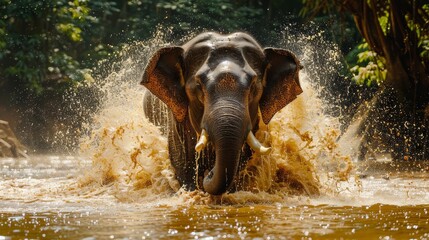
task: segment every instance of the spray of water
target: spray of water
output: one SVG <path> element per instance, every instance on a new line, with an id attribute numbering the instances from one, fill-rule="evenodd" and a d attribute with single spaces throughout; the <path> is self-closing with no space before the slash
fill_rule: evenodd
<path id="1" fill-rule="evenodd" d="M 188 192 L 181 190 L 170 163 L 167 148 L 167 140 L 158 129 L 145 118 L 142 106 L 142 97 L 145 90 L 139 83 L 146 63 L 153 52 L 169 43 L 165 40 L 169 30 L 161 29 L 150 41 L 133 43 L 125 48 L 118 56 L 118 60 L 111 66 L 108 76 L 96 80 L 96 86 L 101 93 L 100 106 L 87 126 L 87 134 L 81 139 L 81 155 L 92 160 L 92 165 L 80 179 L 79 184 L 80 188 L 94 189 L 104 186 L 110 186 L 111 193 L 121 201 L 141 201 L 175 193 L 175 197 L 181 202 L 190 203 L 225 203 L 236 204 L 252 202 L 280 202 L 287 198 L 291 199 L 297 196 L 313 196 L 323 194 L 335 194 L 339 191 L 338 183 L 342 181 L 350 181 L 353 168 L 352 161 L 337 143 L 340 128 L 338 119 L 325 114 L 327 108 L 320 95 L 324 82 L 335 74 L 340 64 L 338 48 L 322 39 L 321 35 L 289 35 L 286 31 L 279 41 L 279 47 L 290 49 L 297 54 L 305 68 L 300 74 L 301 82 L 304 92 L 294 101 L 278 113 L 267 126 L 261 125 L 260 130 L 256 135 L 261 142 L 272 147 L 272 152 L 267 156 L 254 155 L 244 170 L 240 174 L 239 191 L 218 197 L 212 197 L 200 191 Z"/>

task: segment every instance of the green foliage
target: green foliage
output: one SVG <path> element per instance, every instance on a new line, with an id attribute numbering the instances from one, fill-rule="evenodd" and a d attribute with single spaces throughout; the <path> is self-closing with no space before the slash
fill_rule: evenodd
<path id="1" fill-rule="evenodd" d="M 115 38 L 114 44 L 126 41 L 140 40 L 150 38 L 156 30 L 156 26 L 161 26 L 166 29 L 172 29 L 171 36 L 174 39 L 179 39 L 191 32 L 197 32 L 205 30 L 211 30 L 223 32 L 228 32 L 240 30 L 255 31 L 266 20 L 265 11 L 259 3 L 251 6 L 238 1 L 222 0 L 212 0 L 214 1 L 200 0 L 189 1 L 187 0 L 166 0 L 162 1 L 144 0 L 133 0 L 126 3 L 121 3 L 121 11 L 118 15 L 119 18 L 115 21 L 115 26 L 122 28 L 121 36 Z M 121 29 L 115 29 L 114 32 L 118 33 Z M 271 27 L 276 24 L 271 23 Z"/>
<path id="2" fill-rule="evenodd" d="M 303 6 L 300 11 L 300 15 L 303 16 L 309 16 L 313 18 L 318 14 L 322 13 L 328 15 L 335 11 L 335 6 L 334 2 L 329 1 L 325 0 L 301 0 L 303 4 Z"/>
<path id="3" fill-rule="evenodd" d="M 386 74 L 387 72 L 385 68 L 385 61 L 383 57 L 378 56 L 375 52 L 370 50 L 367 43 L 362 43 L 356 47 L 353 51 L 351 51 L 347 58 L 354 66 L 349 69 L 353 75 L 352 79 L 356 82 L 361 85 L 365 85 L 369 86 L 374 85 L 380 85 L 386 78 Z"/>
<path id="4" fill-rule="evenodd" d="M 302 0 L 304 6 L 300 13 L 304 16 L 314 17 L 318 14 L 323 13 L 323 16 L 337 12 L 352 14 L 356 17 L 356 24 L 361 28 L 360 32 L 367 43 L 360 44 L 354 47 L 347 55 L 347 62 L 350 67 L 350 71 L 353 75 L 353 80 L 360 84 L 373 85 L 379 85 L 386 80 L 387 74 L 395 74 L 386 72 L 387 65 L 392 66 L 392 58 L 387 59 L 392 51 L 399 51 L 397 56 L 401 56 L 403 67 L 411 79 L 416 78 L 411 66 L 419 65 L 415 62 L 420 62 L 427 70 L 429 63 L 429 32 L 427 26 L 429 19 L 429 4 L 423 4 L 424 1 L 409 1 L 357 0 L 353 1 L 341 0 L 330 1 L 324 0 Z M 395 81 L 405 81 L 405 79 L 401 79 Z M 414 79 L 413 81 L 418 81 L 421 79 Z M 379 26 L 381 31 L 376 30 Z"/>
<path id="5" fill-rule="evenodd" d="M 152 37 L 158 26 L 171 30 L 171 37 L 176 40 L 190 32 L 209 30 L 228 32 L 240 30 L 248 31 L 254 34 L 260 32 L 266 33 L 268 25 L 273 33 L 276 27 L 281 26 L 280 20 L 272 21 L 271 16 L 282 16 L 280 9 L 274 9 L 268 10 L 268 2 L 251 0 L 246 2 L 225 0 L 196 0 L 192 1 L 182 0 L 45 0 L 38 1 L 27 0 L 0 0 L 0 75 L 2 80 L 0 84 L 18 92 L 24 91 L 42 96 L 47 91 L 62 91 L 68 88 L 77 86 L 86 81 L 84 76 L 90 73 L 89 69 L 94 68 L 99 60 L 108 58 L 128 42 L 143 40 Z M 277 0 L 270 3 L 279 8 L 286 8 L 290 5 Z M 297 7 L 295 3 L 290 6 Z"/>
<path id="6" fill-rule="evenodd" d="M 427 24 L 428 26 L 429 20 L 429 4 L 424 4 L 420 10 L 421 11 L 425 13 L 426 17 L 426 21 L 427 21 L 425 26 L 419 26 L 421 25 L 415 23 L 411 17 L 409 20 L 409 25 L 410 29 L 412 29 L 416 31 L 417 38 L 419 39 L 418 46 L 420 50 L 420 57 L 429 64 L 429 30 Z M 429 67 L 427 64 L 426 67 Z"/>
<path id="7" fill-rule="evenodd" d="M 49 1 L 16 0 L 16 1 L 5 1 L 0 10 L 0 15 L 3 16 L 0 26 L 0 33 L 5 39 L 0 45 L 3 54 L 0 55 L 0 64 L 3 76 L 9 84 L 13 82 L 15 88 L 22 89 L 31 93 L 42 94 L 45 89 L 64 89 L 84 79 L 82 73 L 83 69 L 78 62 L 72 55 L 76 55 L 76 51 L 79 47 L 78 42 L 82 42 L 82 28 L 88 24 L 87 19 L 89 12 L 86 1 L 69 1 L 65 0 Z"/>
<path id="8" fill-rule="evenodd" d="M 179 0 L 175 1 L 168 1 L 157 3 L 157 9 L 163 12 L 164 23 L 166 22 L 175 29 L 181 29 L 184 31 L 188 31 L 195 21 L 203 29 L 215 29 L 226 32 L 236 30 L 241 28 L 245 29 L 255 25 L 263 19 L 263 10 L 259 8 L 254 8 L 236 4 L 228 0 L 222 0 L 204 1 L 200 0 L 194 1 Z"/>
<path id="9" fill-rule="evenodd" d="M 420 54 L 422 59 L 429 59 L 429 39 L 422 39 L 419 43 L 419 47 L 423 48 L 422 49 L 421 53 Z"/>
<path id="10" fill-rule="evenodd" d="M 101 59 L 107 59 L 127 43 L 151 38 L 159 25 L 170 30 L 171 39 L 180 40 L 185 35 L 206 30 L 211 30 L 223 32 L 244 31 L 252 33 L 265 44 L 269 44 L 270 34 L 274 35 L 280 33 L 279 29 L 290 20 L 291 14 L 296 13 L 301 9 L 301 1 L 286 2 L 279 0 L 265 1 L 195 0 L 191 1 L 185 0 L 47 0 L 41 1 L 25 0 L 0 0 L 0 67 L 2 82 L 8 84 L 20 92 L 20 89 L 41 95 L 47 90 L 59 91 L 85 83 L 86 77 Z M 344 51 L 354 46 L 356 34 L 351 27 L 351 20 L 347 19 L 347 26 L 343 28 L 334 21 L 330 26 L 337 30 L 332 37 L 342 42 Z M 339 30 L 347 32 L 348 39 L 338 35 Z M 329 15 L 319 19 L 332 22 L 333 16 Z M 313 1 L 305 0 L 309 4 Z"/>

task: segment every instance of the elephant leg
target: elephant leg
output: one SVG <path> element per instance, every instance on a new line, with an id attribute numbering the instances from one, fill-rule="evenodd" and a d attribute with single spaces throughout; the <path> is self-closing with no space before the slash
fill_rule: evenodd
<path id="1" fill-rule="evenodd" d="M 174 169 L 175 169 L 176 177 L 181 185 L 187 190 L 195 190 L 197 187 L 197 179 L 196 175 L 197 165 L 195 158 L 196 135 L 187 117 L 182 123 L 176 122 L 171 112 L 165 104 L 157 97 L 148 91 L 146 91 L 143 100 L 144 113 L 150 122 L 159 127 L 163 135 L 168 135 L 168 143 L 170 161 Z"/>
<path id="2" fill-rule="evenodd" d="M 171 163 L 175 170 L 177 179 L 181 185 L 187 190 L 191 191 L 196 189 L 198 185 L 197 182 L 197 163 L 194 149 L 196 144 L 196 136 L 195 132 L 191 126 L 188 118 L 186 118 L 183 123 L 179 123 L 174 120 L 170 121 L 169 131 L 168 135 L 169 147 L 169 152 Z"/>
<path id="3" fill-rule="evenodd" d="M 158 98 L 150 92 L 146 91 L 144 94 L 143 101 L 143 105 L 144 113 L 148 120 L 156 126 L 159 127 L 162 134 L 165 135 L 167 134 L 168 123 L 170 120 L 170 111 L 166 105 Z"/>

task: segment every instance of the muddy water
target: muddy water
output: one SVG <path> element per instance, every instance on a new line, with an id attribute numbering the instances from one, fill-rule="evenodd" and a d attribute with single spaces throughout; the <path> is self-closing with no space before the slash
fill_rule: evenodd
<path id="1" fill-rule="evenodd" d="M 241 192 L 233 194 L 237 198 L 247 199 L 245 203 L 234 204 L 227 198 L 223 204 L 221 199 L 214 200 L 201 193 L 158 194 L 151 197 L 140 195 L 140 201 L 124 200 L 125 195 L 134 195 L 113 184 L 95 187 L 78 186 L 78 177 L 80 170 L 91 166 L 89 161 L 74 157 L 41 156 L 22 160 L 1 159 L 0 208 L 0 239 L 62 239 L 169 239 L 173 237 L 177 239 L 237 238 L 252 239 L 279 239 L 300 238 L 331 239 L 335 238 L 354 239 L 364 238 L 424 239 L 429 238 L 429 183 L 427 173 L 405 164 L 397 165 L 390 163 L 374 163 L 370 165 L 362 163 L 359 191 L 345 190 L 332 195 L 326 194 L 310 197 L 302 195 L 293 195 L 279 199 L 276 193 L 269 194 Z M 200 200 L 205 198 L 209 203 L 204 205 Z"/>
<path id="2" fill-rule="evenodd" d="M 272 147 L 271 154 L 264 156 L 255 155 L 241 172 L 237 192 L 212 197 L 201 191 L 187 192 L 180 189 L 169 160 L 166 137 L 144 117 L 142 106 L 143 87 L 138 84 L 148 57 L 161 45 L 166 44 L 161 33 L 148 42 L 136 43 L 123 50 L 107 75 L 95 79 L 93 86 L 100 91 L 100 105 L 94 115 L 88 117 L 78 150 L 71 156 L 46 155 L 32 156 L 28 159 L 0 159 L 0 239 L 62 239 L 212 239 L 216 238 L 271 239 L 309 238 L 318 239 L 363 239 L 429 239 L 429 162 L 393 162 L 387 153 L 380 153 L 367 162 L 356 161 L 356 155 L 359 136 L 349 135 L 341 139 L 339 118 L 324 114 L 331 107 L 321 100 L 319 83 L 332 76 L 340 67 L 338 50 L 330 44 L 320 48 L 320 38 L 299 36 L 292 46 L 305 67 L 300 76 L 304 93 L 275 116 L 268 126 L 261 125 L 256 137 L 264 144 Z M 288 46 L 291 40 L 285 37 L 278 44 Z M 319 65 L 316 59 L 324 59 Z"/>

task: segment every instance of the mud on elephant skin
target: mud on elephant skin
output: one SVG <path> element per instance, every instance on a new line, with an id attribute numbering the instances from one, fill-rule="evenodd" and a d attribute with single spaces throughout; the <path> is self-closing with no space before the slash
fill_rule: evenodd
<path id="1" fill-rule="evenodd" d="M 159 49 L 151 58 L 145 70 L 141 84 L 149 90 L 145 95 L 144 108 L 146 115 L 153 124 L 161 125 L 168 136 L 170 158 L 180 184 L 189 191 L 199 188 L 213 195 L 219 195 L 231 189 L 240 170 L 255 151 L 266 155 L 270 149 L 261 145 L 252 132 L 257 132 L 260 119 L 267 125 L 273 116 L 302 92 L 299 81 L 299 71 L 302 67 L 294 54 L 287 50 L 275 48 L 262 49 L 255 39 L 249 35 L 241 32 L 225 35 L 209 32 L 200 34 L 182 46 L 172 46 Z M 163 105 L 168 107 L 167 113 L 158 109 Z"/>

